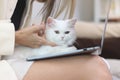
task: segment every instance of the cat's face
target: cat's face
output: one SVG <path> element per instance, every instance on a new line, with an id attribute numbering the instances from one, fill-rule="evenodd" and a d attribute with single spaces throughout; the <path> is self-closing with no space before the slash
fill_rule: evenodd
<path id="1" fill-rule="evenodd" d="M 76 33 L 74 28 L 75 22 L 76 24 L 76 19 L 64 20 L 57 20 L 50 17 L 49 17 L 47 21 L 46 28 L 46 39 L 55 43 L 58 45 L 72 45 L 76 39 Z"/>

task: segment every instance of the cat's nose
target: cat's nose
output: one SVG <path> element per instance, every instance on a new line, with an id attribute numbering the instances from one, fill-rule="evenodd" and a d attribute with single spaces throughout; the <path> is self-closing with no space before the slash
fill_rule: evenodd
<path id="1" fill-rule="evenodd" d="M 63 41 L 64 38 L 65 37 L 61 37 Z"/>

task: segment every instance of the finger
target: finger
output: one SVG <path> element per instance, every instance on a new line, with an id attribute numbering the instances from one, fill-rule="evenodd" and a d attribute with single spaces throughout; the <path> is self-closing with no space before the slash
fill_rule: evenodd
<path id="1" fill-rule="evenodd" d="M 33 33 L 38 33 L 42 30 L 44 30 L 44 25 L 36 25 L 32 24 L 35 26 L 30 26 L 32 27 L 28 30 Z"/>
<path id="2" fill-rule="evenodd" d="M 44 23 L 45 22 L 41 22 L 40 20 L 40 25 Z"/>
<path id="3" fill-rule="evenodd" d="M 45 39 L 46 39 L 46 35 L 44 33 L 41 37 Z"/>
<path id="4" fill-rule="evenodd" d="M 48 45 L 53 46 L 57 46 L 55 43 L 48 41 L 44 38 L 43 37 L 39 37 L 39 41 L 40 41 L 42 45 Z"/>
<path id="5" fill-rule="evenodd" d="M 45 28 L 45 23 L 43 22 L 41 22 L 41 26 L 42 24 L 45 31 L 46 26 Z"/>
<path id="6" fill-rule="evenodd" d="M 42 37 L 44 35 L 44 31 L 42 30 L 41 29 L 38 33 L 38 35 Z"/>
<path id="7" fill-rule="evenodd" d="M 49 45 L 55 47 L 53 46 L 58 46 L 54 43 L 49 41 L 46 41 L 45 45 Z"/>
<path id="8" fill-rule="evenodd" d="M 45 26 L 44 22 L 40 22 L 42 23 L 40 24 L 42 28 L 41 30 L 38 34 L 39 36 L 43 36 L 45 32 Z"/>
<path id="9" fill-rule="evenodd" d="M 32 24 L 32 26 L 35 26 L 35 24 Z"/>
<path id="10" fill-rule="evenodd" d="M 44 22 L 41 22 L 41 24 L 44 24 Z"/>

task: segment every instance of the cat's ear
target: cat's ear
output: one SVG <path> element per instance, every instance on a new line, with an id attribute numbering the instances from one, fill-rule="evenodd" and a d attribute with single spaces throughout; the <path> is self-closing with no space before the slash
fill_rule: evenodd
<path id="1" fill-rule="evenodd" d="M 68 23 L 70 27 L 74 27 L 77 21 L 77 19 L 71 19 L 67 21 L 69 22 Z"/>
<path id="2" fill-rule="evenodd" d="M 51 26 L 55 24 L 55 19 L 51 18 L 53 17 L 48 17 L 47 22 L 48 25 Z"/>

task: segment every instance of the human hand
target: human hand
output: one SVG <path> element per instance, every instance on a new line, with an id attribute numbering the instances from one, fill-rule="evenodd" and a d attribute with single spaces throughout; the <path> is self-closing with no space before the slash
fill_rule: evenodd
<path id="1" fill-rule="evenodd" d="M 48 42 L 45 38 L 45 34 L 44 33 L 45 29 L 45 25 L 46 24 L 42 23 L 39 25 L 33 25 L 30 27 L 25 28 L 15 32 L 15 43 L 19 44 L 20 45 L 26 46 L 34 48 L 40 47 L 42 45 L 48 45 L 55 46 L 55 44 L 51 42 Z"/>

